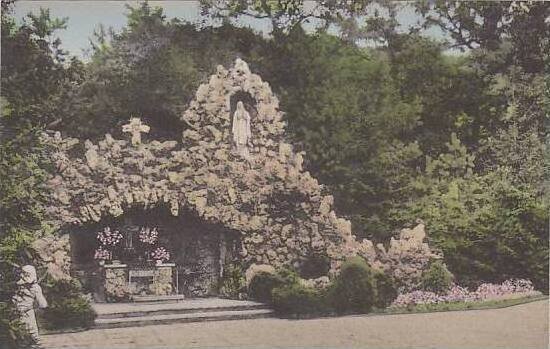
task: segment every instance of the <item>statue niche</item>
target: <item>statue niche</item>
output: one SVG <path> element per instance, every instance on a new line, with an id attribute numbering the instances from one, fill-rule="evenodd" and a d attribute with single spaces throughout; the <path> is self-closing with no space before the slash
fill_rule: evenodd
<path id="1" fill-rule="evenodd" d="M 254 103 L 254 99 L 246 92 L 239 91 L 234 95 L 230 99 L 232 119 L 232 140 L 237 154 L 245 159 L 249 159 L 249 147 L 252 147 L 251 119 L 257 112 L 252 106 Z"/>

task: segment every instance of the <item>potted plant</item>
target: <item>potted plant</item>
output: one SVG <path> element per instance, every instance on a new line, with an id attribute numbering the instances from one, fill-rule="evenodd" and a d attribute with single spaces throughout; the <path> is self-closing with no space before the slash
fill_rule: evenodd
<path id="1" fill-rule="evenodd" d="M 98 260 L 100 266 L 102 266 L 104 265 L 106 260 L 110 260 L 111 258 L 111 252 L 106 249 L 105 248 L 100 246 L 100 247 L 95 250 L 94 257 L 95 260 Z"/>
<path id="2" fill-rule="evenodd" d="M 163 247 L 158 247 L 151 253 L 151 257 L 155 260 L 157 265 L 161 264 L 166 261 L 170 260 L 170 253 Z"/>
<path id="3" fill-rule="evenodd" d="M 102 231 L 98 232 L 96 237 L 100 244 L 100 245 L 96 250 L 93 258 L 99 261 L 100 265 L 104 265 L 106 260 L 112 260 L 112 264 L 120 264 L 120 260 L 113 260 L 113 251 L 115 247 L 119 244 L 123 237 L 123 235 L 117 230 L 112 231 L 109 227 L 105 227 Z"/>

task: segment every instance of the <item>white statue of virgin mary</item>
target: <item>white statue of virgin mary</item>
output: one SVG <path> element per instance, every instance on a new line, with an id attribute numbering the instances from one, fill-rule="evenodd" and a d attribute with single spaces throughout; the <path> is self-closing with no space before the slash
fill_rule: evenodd
<path id="1" fill-rule="evenodd" d="M 250 114 L 246 110 L 242 101 L 239 101 L 235 112 L 233 116 L 233 122 L 232 126 L 233 140 L 235 143 L 237 151 L 240 155 L 247 158 L 249 154 L 248 150 L 248 146 L 250 142 L 251 137 L 250 120 Z"/>

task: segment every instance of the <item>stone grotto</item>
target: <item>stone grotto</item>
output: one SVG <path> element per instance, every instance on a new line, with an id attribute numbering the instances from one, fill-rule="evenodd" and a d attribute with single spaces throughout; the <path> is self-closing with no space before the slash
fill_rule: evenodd
<path id="1" fill-rule="evenodd" d="M 226 266 L 237 263 L 246 269 L 259 265 L 299 267 L 312 256 L 321 256 L 327 261 L 326 274 L 335 272 L 346 257 L 361 254 L 371 265 L 382 269 L 390 265 L 391 256 L 382 246 L 376 247 L 368 240 L 358 241 L 352 234 L 351 223 L 334 212 L 332 196 L 311 174 L 303 169 L 303 153 L 297 152 L 285 140 L 285 124 L 278 100 L 267 83 L 250 71 L 244 60 L 238 59 L 230 70 L 219 65 L 209 80 L 198 88 L 195 98 L 181 117 L 183 134 L 180 140 L 160 141 L 149 139 L 150 127 L 133 117 L 122 130 L 129 139 L 115 139 L 109 133 L 97 143 L 62 137 L 58 132 L 43 135 L 54 165 L 48 185 L 52 193 L 47 212 L 53 228 L 62 233 L 36 243 L 46 249 L 59 245 L 56 251 L 49 251 L 45 260 L 50 272 L 60 277 L 76 276 L 86 285 L 92 285 L 99 300 L 122 300 L 129 294 L 180 294 L 190 297 L 216 295 Z M 429 249 L 421 238 L 414 248 Z"/>

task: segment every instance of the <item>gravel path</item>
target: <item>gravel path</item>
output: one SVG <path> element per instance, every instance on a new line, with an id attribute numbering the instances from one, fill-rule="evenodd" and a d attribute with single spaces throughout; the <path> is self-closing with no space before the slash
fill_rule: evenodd
<path id="1" fill-rule="evenodd" d="M 548 300 L 544 300 L 501 309 L 379 316 L 353 316 L 307 320 L 260 319 L 255 320 L 209 322 L 151 326 L 136 328 L 93 330 L 76 333 L 49 335 L 43 336 L 42 344 L 47 348 L 158 348 L 229 347 L 280 348 L 284 347 L 381 348 L 548 348 L 549 325 L 548 308 Z"/>

